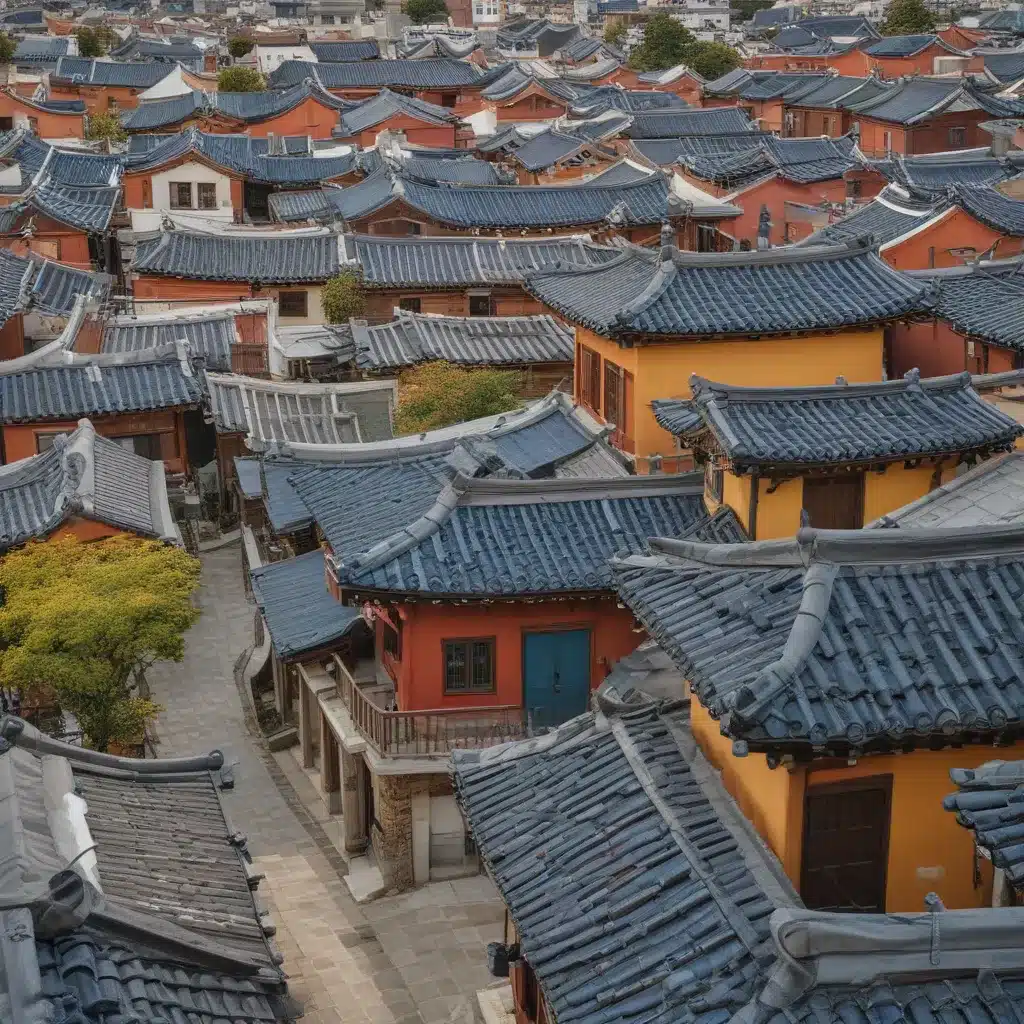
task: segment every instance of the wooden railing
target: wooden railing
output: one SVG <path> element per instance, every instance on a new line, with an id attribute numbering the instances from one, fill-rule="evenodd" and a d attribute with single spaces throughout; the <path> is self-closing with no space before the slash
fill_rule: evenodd
<path id="1" fill-rule="evenodd" d="M 356 727 L 377 752 L 386 756 L 421 756 L 445 754 L 454 749 L 483 748 L 528 735 L 526 714 L 523 708 L 513 706 L 443 709 L 404 712 L 383 710 L 364 694 L 340 658 L 334 655 L 338 691 Z"/>

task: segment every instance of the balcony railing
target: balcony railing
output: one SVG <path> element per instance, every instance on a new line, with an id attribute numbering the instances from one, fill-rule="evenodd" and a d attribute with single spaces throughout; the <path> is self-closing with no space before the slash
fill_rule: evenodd
<path id="1" fill-rule="evenodd" d="M 383 710 L 364 693 L 340 658 L 334 655 L 338 691 L 356 727 L 377 752 L 385 756 L 423 756 L 448 754 L 453 749 L 482 748 L 528 736 L 528 722 L 525 710 L 521 707 L 509 706 L 426 710 L 405 712 Z"/>

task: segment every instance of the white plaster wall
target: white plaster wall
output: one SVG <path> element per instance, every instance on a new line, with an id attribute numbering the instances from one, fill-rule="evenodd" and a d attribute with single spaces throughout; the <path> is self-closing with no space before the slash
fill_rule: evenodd
<path id="1" fill-rule="evenodd" d="M 171 182 L 193 182 L 193 205 L 198 203 L 198 194 L 195 185 L 200 182 L 213 182 L 216 186 L 217 210 L 198 210 L 204 217 L 233 221 L 234 214 L 231 202 L 230 178 L 216 170 L 200 163 L 189 162 L 165 171 L 152 175 L 152 200 L 154 210 L 171 210 L 169 186 Z M 198 208 L 194 205 L 193 210 Z"/>
<path id="2" fill-rule="evenodd" d="M 180 65 L 176 65 L 173 71 L 151 87 L 139 94 L 140 103 L 150 100 L 162 99 L 189 94 L 193 88 L 185 82 Z"/>
<path id="3" fill-rule="evenodd" d="M 265 46 L 257 45 L 255 49 L 255 57 L 259 70 L 266 75 L 273 71 L 282 63 L 287 60 L 306 61 L 316 63 L 316 58 L 310 47 L 302 45 L 286 46 Z"/>

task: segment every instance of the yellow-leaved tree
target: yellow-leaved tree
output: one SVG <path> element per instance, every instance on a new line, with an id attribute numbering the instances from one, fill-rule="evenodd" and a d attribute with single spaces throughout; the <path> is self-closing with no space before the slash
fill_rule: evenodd
<path id="1" fill-rule="evenodd" d="M 86 544 L 71 536 L 33 543 L 7 554 L 0 562 L 0 586 L 4 602 L 0 608 L 0 683 L 21 693 L 24 704 L 54 703 L 77 718 L 90 746 L 104 752 L 111 743 L 138 743 L 146 725 L 163 709 L 138 693 L 146 669 L 157 660 L 181 660 L 184 652 L 184 634 L 200 614 L 191 600 L 199 581 L 200 563 L 181 549 L 125 535 Z"/>
<path id="2" fill-rule="evenodd" d="M 465 368 L 442 360 L 424 364 L 404 372 L 399 376 L 399 400 L 396 417 L 398 434 L 418 433 L 512 410 L 520 405 L 518 393 L 522 385 L 522 375 L 518 372 L 484 368 Z"/>

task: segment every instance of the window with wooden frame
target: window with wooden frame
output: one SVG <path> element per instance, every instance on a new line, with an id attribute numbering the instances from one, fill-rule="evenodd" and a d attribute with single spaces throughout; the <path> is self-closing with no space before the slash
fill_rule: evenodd
<path id="1" fill-rule="evenodd" d="M 193 209 L 192 188 L 192 182 L 169 182 L 170 204 L 171 209 Z"/>
<path id="2" fill-rule="evenodd" d="M 596 413 L 600 414 L 601 408 L 601 359 L 599 355 L 583 345 L 578 345 L 579 354 L 577 370 L 579 383 L 579 401 Z"/>
<path id="3" fill-rule="evenodd" d="M 713 461 L 709 461 L 705 466 L 705 488 L 708 495 L 711 499 L 717 502 L 722 502 L 724 493 L 724 469 L 717 465 Z"/>
<path id="4" fill-rule="evenodd" d="M 444 686 L 446 694 L 494 692 L 495 688 L 495 638 L 472 638 L 474 639 L 442 640 L 444 669 Z"/>
<path id="5" fill-rule="evenodd" d="M 948 133 L 948 140 L 950 148 L 961 148 L 967 146 L 967 131 L 966 127 L 951 127 Z"/>
<path id="6" fill-rule="evenodd" d="M 416 313 L 421 313 L 421 300 L 418 298 L 410 297 L 400 299 L 398 305 L 400 310 Z"/>
<path id="7" fill-rule="evenodd" d="M 630 428 L 632 414 L 633 375 L 612 362 L 604 360 L 604 399 L 603 418 L 615 427 L 611 437 L 612 443 L 626 451 L 632 451 L 632 444 Z"/>
<path id="8" fill-rule="evenodd" d="M 493 300 L 491 295 L 488 294 L 484 295 L 469 295 L 469 314 L 471 317 L 480 316 L 494 316 L 494 311 Z"/>
<path id="9" fill-rule="evenodd" d="M 283 291 L 278 294 L 279 314 L 284 317 L 306 317 L 308 313 L 308 293 L 304 291 Z"/>
<path id="10" fill-rule="evenodd" d="M 197 184 L 198 198 L 198 208 L 202 210 L 215 210 L 217 207 L 216 184 L 212 182 L 201 182 Z"/>

